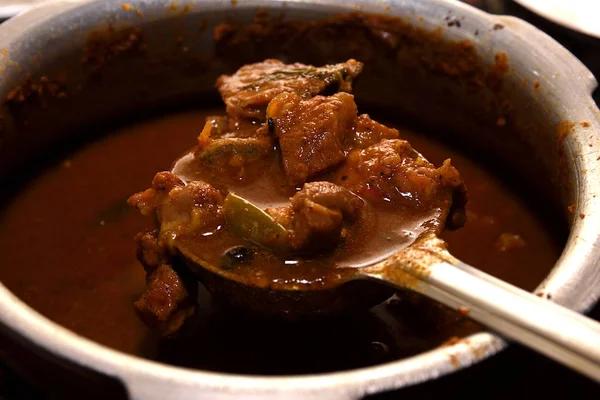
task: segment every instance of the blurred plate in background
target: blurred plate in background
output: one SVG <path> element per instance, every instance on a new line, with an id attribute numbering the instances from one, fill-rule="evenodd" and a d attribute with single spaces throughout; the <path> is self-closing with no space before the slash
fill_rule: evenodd
<path id="1" fill-rule="evenodd" d="M 36 4 L 38 4 L 46 0 L 0 0 L 0 19 L 6 19 L 18 14 L 26 10 Z"/>
<path id="2" fill-rule="evenodd" d="M 554 22 L 576 31 L 600 38 L 600 0 L 514 0 L 518 3 L 532 11 Z"/>

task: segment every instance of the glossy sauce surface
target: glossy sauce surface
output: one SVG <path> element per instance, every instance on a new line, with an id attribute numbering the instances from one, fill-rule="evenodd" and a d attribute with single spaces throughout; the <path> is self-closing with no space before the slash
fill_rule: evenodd
<path id="1" fill-rule="evenodd" d="M 206 292 L 200 291 L 200 313 L 190 335 L 176 340 L 160 341 L 136 317 L 131 303 L 144 288 L 144 272 L 135 259 L 133 237 L 137 232 L 151 227 L 151 222 L 125 206 L 125 200 L 131 193 L 146 188 L 157 170 L 169 170 L 171 161 L 181 155 L 181 150 L 194 144 L 207 116 L 214 110 L 198 110 L 168 115 L 124 127 L 82 148 L 38 175 L 5 207 L 0 224 L 0 280 L 13 292 L 38 311 L 75 332 L 122 351 L 171 363 L 213 370 L 244 373 L 277 374 L 318 372 L 367 366 L 411 355 L 438 345 L 451 337 L 473 331 L 477 326 L 418 297 L 402 296 L 367 313 L 300 326 L 270 321 L 257 321 L 238 312 L 223 309 L 213 303 Z M 410 130 L 401 129 L 401 137 L 410 141 L 415 148 L 437 166 L 448 156 L 461 172 L 469 191 L 468 220 L 464 228 L 444 234 L 451 252 L 457 257 L 489 273 L 528 289 L 533 289 L 549 271 L 559 255 L 560 244 L 518 198 L 490 174 L 459 154 Z M 518 234 L 526 243 L 524 247 L 500 252 L 498 239 L 502 233 Z"/>
<path id="2" fill-rule="evenodd" d="M 186 235 L 178 234 L 176 240 L 179 245 L 215 267 L 224 269 L 237 280 L 254 286 L 286 289 L 289 285 L 313 289 L 334 287 L 345 281 L 354 274 L 354 269 L 381 261 L 397 251 L 409 245 L 422 233 L 430 227 L 440 225 L 439 216 L 441 212 L 438 208 L 421 210 L 387 199 L 366 199 L 357 221 L 346 226 L 348 232 L 344 240 L 330 251 L 313 254 L 284 254 L 249 242 L 231 233 L 226 224 Z M 223 193 L 234 193 L 261 208 L 288 206 L 293 195 L 302 188 L 288 185 L 280 167 L 281 161 L 278 148 L 268 156 L 245 166 L 241 178 L 237 169 L 231 174 L 204 164 L 193 155 L 198 151 L 195 146 L 175 162 L 170 172 L 186 182 L 201 180 L 208 183 Z M 238 246 L 251 249 L 253 255 L 251 261 L 234 265 L 221 261 L 227 250 Z M 340 165 L 315 177 L 311 181 L 338 182 L 344 171 Z"/>

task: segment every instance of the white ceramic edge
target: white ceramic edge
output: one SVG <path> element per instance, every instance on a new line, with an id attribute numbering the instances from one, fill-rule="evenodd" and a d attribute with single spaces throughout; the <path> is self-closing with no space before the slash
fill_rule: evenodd
<path id="1" fill-rule="evenodd" d="M 600 24 L 598 21 L 600 18 L 600 3 L 596 0 L 587 0 L 588 9 L 578 8 L 578 4 L 575 4 L 575 9 L 573 2 L 566 1 L 562 0 L 563 3 L 568 4 L 568 12 L 563 12 L 565 6 L 562 4 L 557 5 L 555 1 L 547 0 L 513 0 L 533 12 L 551 21 L 575 31 L 599 38 L 600 38 Z M 595 7 L 596 15 L 589 13 L 589 6 Z"/>
<path id="2" fill-rule="evenodd" d="M 506 345 L 502 339 L 488 333 L 475 334 L 452 346 L 435 349 L 417 356 L 373 367 L 341 372 L 293 377 L 254 377 L 215 373 L 170 366 L 128 355 L 105 347 L 72 332 L 49 320 L 25 304 L 0 284 L 0 321 L 14 330 L 18 335 L 55 354 L 81 365 L 119 378 L 125 385 L 132 399 L 194 398 L 223 399 L 241 395 L 247 399 L 286 398 L 325 398 L 334 399 L 357 398 L 365 394 L 406 386 L 443 375 L 476 362 L 496 353 Z M 550 53 L 565 58 L 556 60 L 566 70 L 578 70 L 581 78 L 581 114 L 586 114 L 594 132 L 600 132 L 600 113 L 591 99 L 590 92 L 596 83 L 588 70 L 555 41 L 541 33 L 538 37 Z M 15 29 L 39 23 L 46 19 L 69 10 L 88 0 L 58 0 L 35 7 L 0 26 L 0 41 Z M 490 24 L 499 21 L 509 22 L 510 30 L 542 33 L 525 22 L 512 23 L 508 17 L 493 16 L 453 0 L 436 0 L 432 3 L 449 4 L 464 14 L 488 20 Z M 574 267 L 561 265 L 542 285 L 547 289 L 555 286 L 555 301 L 565 302 L 566 296 L 560 294 L 571 290 L 568 284 L 563 286 L 571 276 Z M 586 243 L 586 235 L 597 235 L 594 229 L 582 229 L 582 222 L 576 221 L 571 234 L 577 239 L 563 254 L 562 258 L 577 247 L 583 256 L 593 250 L 585 246 L 597 247 L 598 243 Z M 598 298 L 597 294 L 572 302 L 566 301 L 567 305 L 579 311 L 587 309 Z M 578 213 L 600 205 L 597 200 L 578 205 Z M 594 155 L 586 158 L 583 165 L 598 169 Z M 589 215 L 596 223 L 600 227 L 600 215 Z M 312 3 L 328 3 L 321 0 Z"/>

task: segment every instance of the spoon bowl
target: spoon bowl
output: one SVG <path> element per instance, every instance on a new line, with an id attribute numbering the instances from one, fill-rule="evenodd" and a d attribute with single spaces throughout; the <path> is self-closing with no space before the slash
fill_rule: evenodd
<path id="1" fill-rule="evenodd" d="M 336 286 L 325 290 L 279 289 L 253 287 L 210 270 L 196 263 L 197 257 L 179 248 L 182 257 L 189 266 L 201 272 L 201 279 L 210 292 L 232 305 L 270 316 L 280 316 L 297 319 L 368 307 L 383 299 L 383 292 L 372 283 L 385 284 L 396 289 L 411 290 L 425 295 L 466 315 L 510 339 L 515 340 L 600 382 L 600 324 L 582 315 L 506 283 L 476 269 L 452 257 L 446 248 L 445 243 L 432 232 L 428 232 L 417 239 L 414 243 L 385 260 L 368 267 L 359 268 Z"/>
<path id="2" fill-rule="evenodd" d="M 199 279 L 211 294 L 217 299 L 234 307 L 246 310 L 260 316 L 280 318 L 292 321 L 299 321 L 318 318 L 340 313 L 363 311 L 387 299 L 396 291 L 392 288 L 370 280 L 360 279 L 361 275 L 358 270 L 353 274 L 347 273 L 337 286 L 311 290 L 301 286 L 287 285 L 278 288 L 257 286 L 238 280 L 238 276 L 204 262 L 186 248 L 179 245 L 178 250 L 179 254 L 189 268 L 195 272 Z"/>

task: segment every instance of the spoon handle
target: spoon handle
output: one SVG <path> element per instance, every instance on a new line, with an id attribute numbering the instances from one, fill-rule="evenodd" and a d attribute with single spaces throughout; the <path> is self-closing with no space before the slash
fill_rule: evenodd
<path id="1" fill-rule="evenodd" d="M 455 309 L 461 309 L 470 317 L 500 334 L 535 350 L 595 380 L 600 382 L 600 323 L 550 301 L 541 298 L 493 277 L 458 260 L 446 253 L 447 257 L 428 254 L 426 271 L 421 264 L 417 269 L 413 262 L 404 262 L 400 259 L 389 260 L 378 272 L 366 273 L 369 277 L 384 281 L 396 287 L 412 289 Z M 412 282 L 406 279 L 406 272 L 413 277 Z"/>

